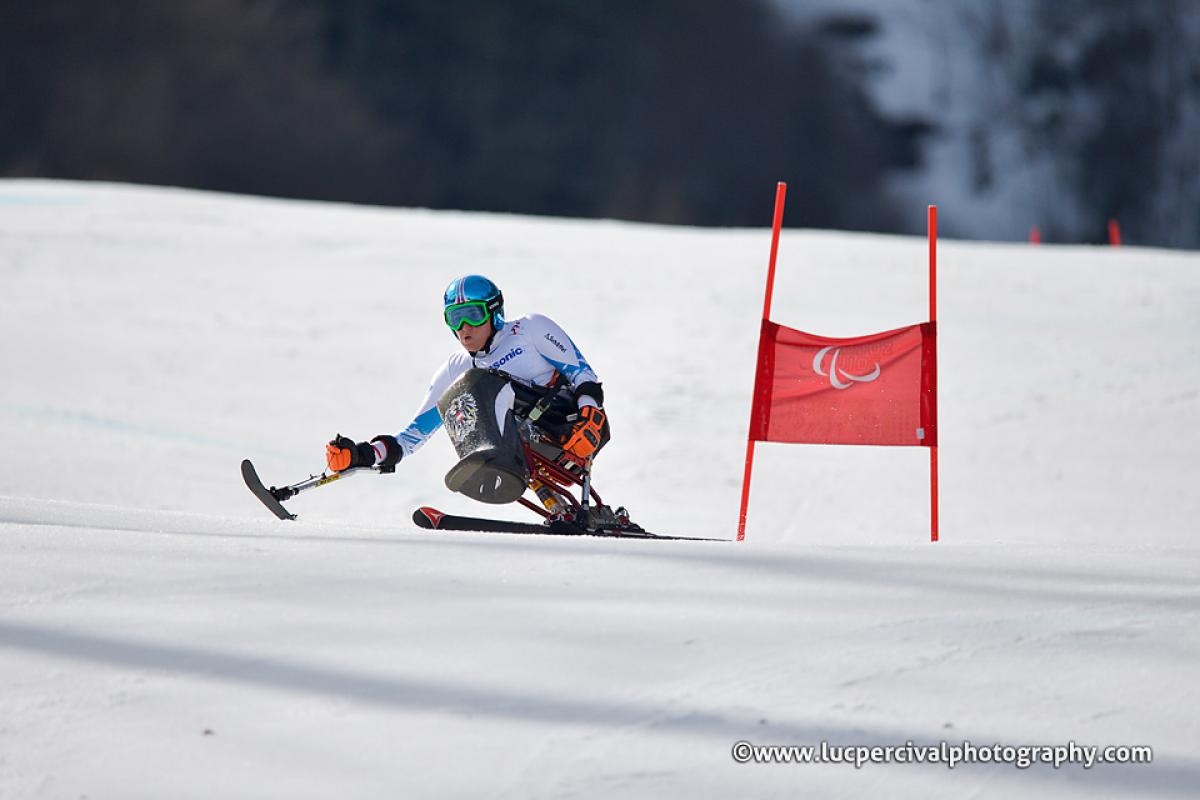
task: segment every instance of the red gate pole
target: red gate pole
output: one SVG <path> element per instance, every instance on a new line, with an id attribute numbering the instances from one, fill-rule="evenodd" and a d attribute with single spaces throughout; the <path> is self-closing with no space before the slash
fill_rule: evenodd
<path id="1" fill-rule="evenodd" d="M 937 209 L 936 205 L 928 206 L 929 273 L 929 310 L 930 322 L 936 323 L 937 315 Z M 938 447 L 936 442 L 930 449 L 931 542 L 937 542 L 939 538 L 939 502 L 938 479 Z M 934 325 L 934 356 L 936 361 L 936 325 Z M 933 388 L 935 399 L 937 395 L 936 382 Z"/>
<path id="2" fill-rule="evenodd" d="M 784 209 L 787 185 L 783 182 L 778 182 L 775 201 L 772 236 L 762 318 L 765 323 L 769 318 L 773 292 L 777 254 Z M 748 437 L 737 536 L 737 541 L 743 541 L 745 537 L 745 529 L 748 506 L 755 441 L 748 431 Z M 760 332 L 759 356 L 756 362 L 756 374 L 761 358 L 762 340 Z"/>

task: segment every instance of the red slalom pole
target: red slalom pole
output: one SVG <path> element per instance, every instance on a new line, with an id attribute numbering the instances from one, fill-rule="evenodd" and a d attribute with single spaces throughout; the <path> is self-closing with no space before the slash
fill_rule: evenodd
<path id="1" fill-rule="evenodd" d="M 928 206 L 929 273 L 929 312 L 930 322 L 936 323 L 937 315 L 937 205 Z M 939 500 L 938 477 L 938 447 L 936 442 L 930 448 L 931 543 L 939 541 Z M 936 361 L 936 326 L 935 324 L 934 355 Z M 933 392 L 936 399 L 936 384 Z"/>
<path id="2" fill-rule="evenodd" d="M 768 320 L 770 316 L 776 267 L 777 255 L 785 203 L 787 184 L 783 182 L 778 182 L 776 194 L 768 272 L 762 316 L 762 320 Z"/>
<path id="3" fill-rule="evenodd" d="M 776 194 L 768 271 L 762 316 L 763 321 L 769 320 L 773 292 L 777 255 L 785 203 L 787 184 L 778 181 Z M 748 436 L 737 535 L 737 541 L 744 541 L 755 441 L 748 432 Z M 756 376 L 758 367 L 761 362 L 763 342 L 760 334 L 758 357 L 756 364 Z"/>
<path id="4" fill-rule="evenodd" d="M 1115 218 L 1108 219 L 1108 230 L 1109 242 L 1111 246 L 1121 246 L 1121 236 L 1119 224 Z"/>

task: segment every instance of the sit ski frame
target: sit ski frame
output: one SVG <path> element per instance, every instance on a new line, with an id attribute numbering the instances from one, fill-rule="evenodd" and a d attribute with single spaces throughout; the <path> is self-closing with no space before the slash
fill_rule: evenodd
<path id="1" fill-rule="evenodd" d="M 651 533 L 631 522 L 623 507 L 612 513 L 616 524 L 589 525 L 589 509 L 607 508 L 590 482 L 590 462 L 572 460 L 579 468 L 579 474 L 539 453 L 524 442 L 524 450 L 531 476 L 550 488 L 559 502 L 568 509 L 555 515 L 522 495 L 517 502 L 544 518 L 540 523 L 510 521 L 446 514 L 426 505 L 413 513 L 413 523 L 424 529 L 560 535 L 584 535 L 623 538 L 717 541 L 721 540 L 659 535 Z M 280 520 L 295 520 L 298 516 L 284 508 L 282 503 L 301 493 L 362 472 L 390 473 L 395 470 L 376 467 L 353 467 L 342 472 L 322 473 L 288 486 L 266 488 L 249 459 L 241 463 L 242 476 L 249 490 Z M 574 490 L 579 490 L 579 499 L 574 496 Z"/>

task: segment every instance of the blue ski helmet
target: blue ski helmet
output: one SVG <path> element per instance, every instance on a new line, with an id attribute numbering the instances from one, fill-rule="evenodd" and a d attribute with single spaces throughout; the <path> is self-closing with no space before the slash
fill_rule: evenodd
<path id="1" fill-rule="evenodd" d="M 468 275 L 456 279 L 449 284 L 444 293 L 444 318 L 453 331 L 458 331 L 464 322 L 474 325 L 482 325 L 489 317 L 496 332 L 504 327 L 503 296 L 499 288 L 489 279 L 481 275 Z"/>

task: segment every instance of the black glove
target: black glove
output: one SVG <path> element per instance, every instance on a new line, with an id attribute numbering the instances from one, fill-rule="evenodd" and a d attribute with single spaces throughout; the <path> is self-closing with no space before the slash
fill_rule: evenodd
<path id="1" fill-rule="evenodd" d="M 341 472 L 354 467 L 372 466 L 375 462 L 375 451 L 373 446 L 368 442 L 356 443 L 351 439 L 339 434 L 326 445 L 326 458 L 329 469 L 336 472 Z"/>
<path id="2" fill-rule="evenodd" d="M 401 460 L 403 453 L 402 449 L 395 437 L 390 435 L 381 435 L 375 437 L 371 440 L 372 444 L 381 443 L 384 450 L 384 456 L 378 465 L 381 473 L 394 473 L 396 464 Z"/>
<path id="3" fill-rule="evenodd" d="M 339 434 L 326 445 L 327 465 L 331 471 L 341 472 L 351 468 L 372 466 L 376 464 L 377 451 L 375 443 L 381 443 L 384 454 L 378 465 L 381 473 L 391 473 L 395 471 L 395 466 L 402 456 L 402 450 L 395 437 L 388 435 L 377 436 L 369 442 L 356 443 L 351 439 Z"/>

